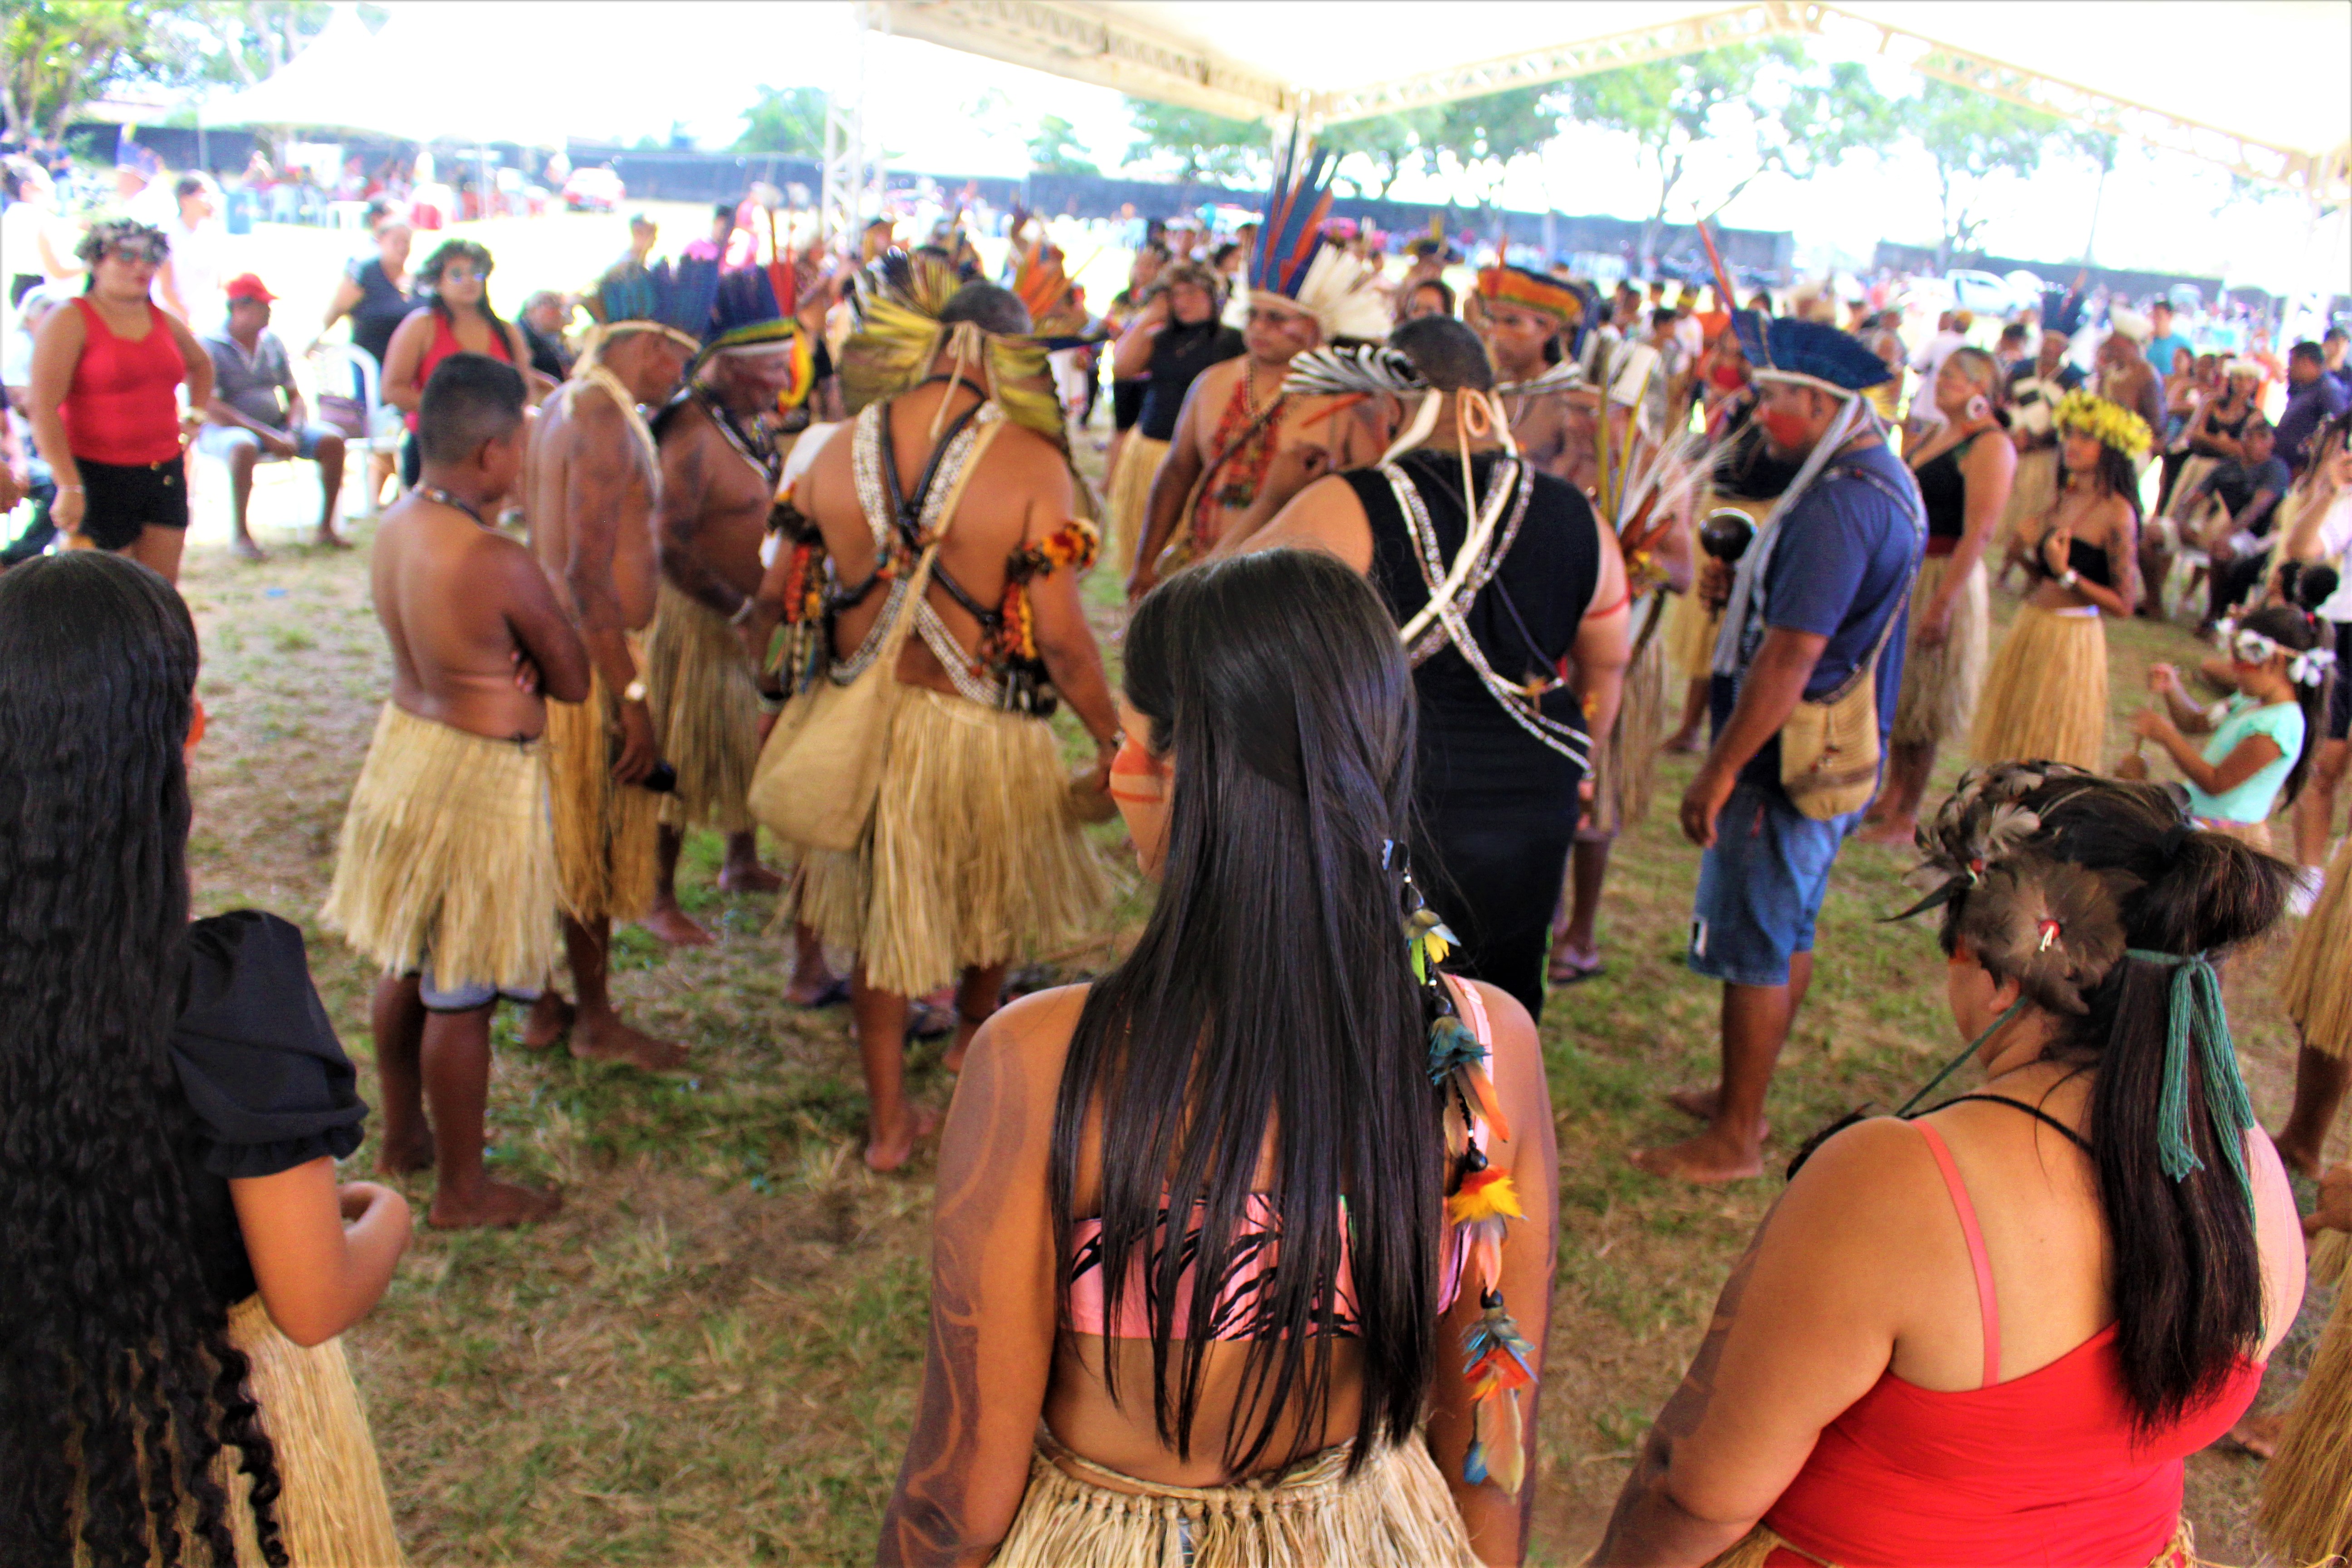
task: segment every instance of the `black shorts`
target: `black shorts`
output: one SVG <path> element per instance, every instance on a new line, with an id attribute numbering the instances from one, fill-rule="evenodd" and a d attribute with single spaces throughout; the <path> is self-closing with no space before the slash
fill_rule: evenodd
<path id="1" fill-rule="evenodd" d="M 2334 632 L 2336 658 L 2329 678 L 2325 731 L 2325 738 L 2331 741 L 2352 740 L 2352 622 L 2337 623 L 2323 622 L 2323 626 L 2331 626 Z"/>
<path id="2" fill-rule="evenodd" d="M 120 466 L 77 458 L 87 502 L 80 532 L 99 548 L 118 552 L 134 543 L 148 526 L 184 530 L 189 524 L 184 457 L 176 457 L 166 461 L 149 465 Z"/>

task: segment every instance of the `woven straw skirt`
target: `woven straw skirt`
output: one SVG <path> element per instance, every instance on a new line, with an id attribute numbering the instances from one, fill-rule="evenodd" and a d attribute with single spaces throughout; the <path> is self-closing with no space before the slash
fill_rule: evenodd
<path id="1" fill-rule="evenodd" d="M 1119 459 L 1112 474 L 1106 506 L 1108 519 L 1101 557 L 1122 579 L 1133 568 L 1136 547 L 1143 535 L 1151 486 L 1170 443 L 1142 437 L 1138 429 L 1129 429 L 1122 445 Z"/>
<path id="2" fill-rule="evenodd" d="M 625 922 L 640 919 L 652 905 L 657 877 L 657 839 L 661 795 L 615 780 L 611 766 L 620 744 L 620 701 L 591 662 L 591 692 L 582 704 L 549 700 L 546 741 L 555 831 L 556 859 L 564 906 L 578 921 Z M 640 637 L 630 637 L 641 670 L 646 663 Z"/>
<path id="3" fill-rule="evenodd" d="M 1891 736 L 1893 743 L 1937 745 L 1963 739 L 1969 734 L 1985 676 L 1990 639 L 1990 613 L 1986 570 L 1980 561 L 1975 563 L 1953 600 L 1944 642 L 1933 647 L 1921 644 L 1917 631 L 1927 605 L 1941 588 L 1951 563 L 1949 557 L 1931 557 L 1922 562 L 1909 600 L 1908 640 L 1901 688 Z"/>
<path id="4" fill-rule="evenodd" d="M 1344 1474 L 1352 1444 L 1328 1448 L 1274 1478 L 1219 1488 L 1183 1488 L 1140 1481 L 1056 1451 L 1050 1457 L 1042 1435 L 1028 1488 L 1009 1534 L 992 1560 L 995 1568 L 1465 1568 L 1479 1564 L 1452 1497 L 1424 1445 L 1417 1441 L 1380 1450 L 1351 1479 Z M 1071 1474 L 1063 1466 L 1100 1477 L 1107 1485 Z"/>
<path id="5" fill-rule="evenodd" d="M 1676 678 L 1685 682 L 1707 677 L 1711 673 L 1714 647 L 1720 629 L 1721 611 L 1709 609 L 1696 592 L 1675 595 L 1666 613 L 1667 617 L 1658 638 L 1665 643 L 1667 657 Z"/>
<path id="6" fill-rule="evenodd" d="M 252 1362 L 247 1384 L 275 1449 L 283 1490 L 274 1505 L 282 1538 L 295 1568 L 402 1568 L 405 1562 L 394 1525 L 376 1450 L 339 1338 L 306 1350 L 278 1331 L 257 1293 L 230 1309 L 229 1339 Z M 237 1568 L 259 1568 L 264 1561 L 254 1533 L 247 1495 L 251 1482 L 240 1473 L 230 1479 L 230 1520 L 238 1542 Z M 223 1460 L 233 1466 L 236 1451 L 231 1448 Z"/>
<path id="7" fill-rule="evenodd" d="M 1593 762 L 1594 795 L 1589 809 L 1580 816 L 1576 835 L 1580 841 L 1606 842 L 1645 819 L 1654 791 L 1659 747 L 1666 717 L 1666 658 L 1663 635 L 1654 635 L 1625 673 L 1618 718 L 1605 745 L 1596 748 Z"/>
<path id="8" fill-rule="evenodd" d="M 736 630 L 726 618 L 677 589 L 665 576 L 659 584 L 656 616 L 647 636 L 645 671 L 651 715 L 660 755 L 677 770 L 677 788 L 659 804 L 661 822 L 671 826 L 709 826 L 731 835 L 753 826 L 746 800 L 759 751 L 759 698 L 748 658 Z"/>
<path id="9" fill-rule="evenodd" d="M 2108 679 L 2105 627 L 2098 615 L 2063 615 L 2028 604 L 2021 607 L 1988 671 L 1973 726 L 1971 752 L 1978 764 L 2006 761 L 2058 761 L 2101 772 L 2107 723 Z"/>
<path id="10" fill-rule="evenodd" d="M 2352 837 L 2347 837 L 2328 866 L 2324 889 L 2296 933 L 2283 986 L 2282 1001 L 2287 1015 L 2302 1028 L 2306 1045 L 2337 1058 L 2352 1057 Z"/>
<path id="11" fill-rule="evenodd" d="M 922 995 L 954 980 L 965 968 L 990 965 L 1087 935 L 1108 891 L 1106 875 L 1069 805 L 1068 780 L 1049 723 L 921 687 L 904 687 L 892 719 L 873 828 L 860 851 L 807 850 L 799 898 L 779 900 L 778 922 L 796 918 L 813 927 L 828 945 L 856 949 L 871 985 L 897 995 Z"/>

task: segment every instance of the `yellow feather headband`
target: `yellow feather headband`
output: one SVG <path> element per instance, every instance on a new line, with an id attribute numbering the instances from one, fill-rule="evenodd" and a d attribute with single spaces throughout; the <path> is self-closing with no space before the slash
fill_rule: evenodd
<path id="1" fill-rule="evenodd" d="M 859 301 L 860 325 L 845 344 L 839 370 L 845 404 L 852 416 L 872 404 L 899 395 L 922 382 L 943 350 L 951 353 L 958 374 L 967 366 L 981 372 L 988 395 L 1013 422 L 1046 437 L 1067 453 L 1063 415 L 1047 364 L 1048 349 L 1030 336 L 987 332 L 972 323 L 942 324 L 938 316 L 962 281 L 952 268 L 928 256 L 897 257 L 872 270 Z"/>
<path id="2" fill-rule="evenodd" d="M 2078 388 L 2062 398 L 2052 414 L 2054 425 L 2063 431 L 2084 433 L 2128 457 L 2137 458 L 2147 451 L 2152 442 L 2150 428 L 2141 416 L 2112 401 Z"/>

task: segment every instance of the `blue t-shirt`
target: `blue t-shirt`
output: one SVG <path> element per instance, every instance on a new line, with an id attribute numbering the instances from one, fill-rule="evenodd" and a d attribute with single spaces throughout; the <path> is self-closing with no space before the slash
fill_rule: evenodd
<path id="1" fill-rule="evenodd" d="M 2145 356 L 2160 377 L 2173 374 L 2173 360 L 2177 351 L 2189 350 L 2194 357 L 2194 346 L 2187 337 L 2176 331 L 2167 336 L 2154 339 L 2146 345 Z"/>
<path id="2" fill-rule="evenodd" d="M 1806 697 L 1823 698 L 1845 681 L 1876 645 L 1891 616 L 1900 615 L 1924 549 L 1924 516 L 1918 512 L 1914 482 L 1899 459 L 1883 443 L 1838 458 L 1785 515 L 1761 586 L 1763 603 L 1759 626 L 1750 630 L 1741 648 L 1743 668 L 1752 658 L 1765 626 L 1826 636 L 1829 639 L 1807 683 Z M 1882 749 L 1891 731 L 1900 685 L 1906 639 L 1899 632 L 1887 637 L 1876 674 Z M 1775 734 L 1742 769 L 1739 781 L 1780 789 L 1780 751 Z M 1719 733 L 1737 701 L 1738 679 L 1717 674 L 1711 679 L 1710 707 L 1714 729 Z M 1870 472 L 1877 484 L 1850 472 L 1858 468 Z"/>
<path id="3" fill-rule="evenodd" d="M 2227 713 L 2200 753 L 2206 763 L 2220 765 L 2242 742 L 2258 734 L 2272 738 L 2282 754 L 2231 789 L 2215 797 L 2190 783 L 2185 784 L 2191 816 L 2233 822 L 2262 822 L 2268 818 L 2303 748 L 2306 720 L 2302 708 L 2294 700 L 2263 705 L 2242 694 L 2230 698 Z"/>

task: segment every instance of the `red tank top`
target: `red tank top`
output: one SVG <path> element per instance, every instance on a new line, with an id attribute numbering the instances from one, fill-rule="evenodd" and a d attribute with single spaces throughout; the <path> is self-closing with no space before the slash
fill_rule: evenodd
<path id="1" fill-rule="evenodd" d="M 174 388 L 186 375 L 186 365 L 160 310 L 147 304 L 151 328 L 142 339 L 117 336 L 88 299 L 77 295 L 72 301 L 83 319 L 86 339 L 60 411 L 75 458 L 116 466 L 144 466 L 170 461 L 181 454 L 180 421 Z"/>
<path id="2" fill-rule="evenodd" d="M 416 379 L 420 388 L 428 381 L 434 369 L 444 360 L 455 354 L 468 352 L 452 331 L 449 321 L 440 310 L 435 309 L 433 335 L 419 363 Z M 493 326 L 491 356 L 509 363 L 513 363 L 510 345 L 503 330 Z M 415 410 L 405 414 L 405 426 L 411 431 L 416 430 L 418 416 Z"/>
<path id="3" fill-rule="evenodd" d="M 1933 1127 L 1916 1121 L 1952 1194 L 1976 1272 L 1985 1347 L 1984 1385 L 1972 1390 L 1932 1392 L 1888 1373 L 1831 1425 L 1764 1522 L 1801 1551 L 1847 1568 L 1953 1562 L 1988 1568 L 2067 1563 L 2072 1568 L 2146 1568 L 2175 1533 L 2182 1500 L 2185 1457 L 2219 1438 L 2252 1404 L 2261 1383 L 2263 1365 L 2242 1361 L 2218 1397 L 2142 1446 L 2135 1446 L 2112 1324 L 2056 1361 L 2008 1382 L 1998 1382 L 1999 1319 L 1981 1230 L 1948 1149 Z M 1767 1559 L 1768 1568 L 1814 1568 L 1802 1556 L 1781 1548 Z"/>

